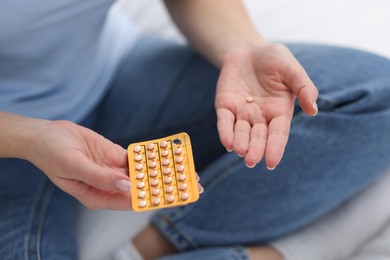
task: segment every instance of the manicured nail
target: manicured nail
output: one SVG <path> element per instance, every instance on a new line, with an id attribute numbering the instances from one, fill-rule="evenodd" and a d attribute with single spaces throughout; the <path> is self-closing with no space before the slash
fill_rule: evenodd
<path id="1" fill-rule="evenodd" d="M 242 155 L 237 153 L 238 156 L 242 158 L 243 156 L 244 158 L 246 154 L 244 154 Z"/>
<path id="2" fill-rule="evenodd" d="M 116 187 L 119 191 L 126 192 L 130 191 L 132 186 L 131 182 L 124 180 L 120 180 L 116 182 Z"/>
<path id="3" fill-rule="evenodd" d="M 250 168 L 254 168 L 256 165 L 257 164 L 250 165 L 246 164 L 246 167 Z"/>
<path id="4" fill-rule="evenodd" d="M 200 179 L 199 175 L 196 175 L 196 179 L 198 183 L 200 180 Z"/>
<path id="5" fill-rule="evenodd" d="M 231 152 L 233 152 L 233 149 L 230 150 L 228 149 L 225 150 L 230 153 Z"/>
<path id="6" fill-rule="evenodd" d="M 313 116 L 317 115 L 318 111 L 318 107 L 316 102 L 313 103 L 313 108 L 314 108 L 316 112 L 315 113 Z"/>
<path id="7" fill-rule="evenodd" d="M 202 194 L 204 192 L 204 188 L 201 186 L 200 185 L 199 194 Z"/>
<path id="8" fill-rule="evenodd" d="M 277 167 L 273 167 L 273 168 L 267 166 L 267 169 L 270 171 L 276 170 L 274 169 Z"/>

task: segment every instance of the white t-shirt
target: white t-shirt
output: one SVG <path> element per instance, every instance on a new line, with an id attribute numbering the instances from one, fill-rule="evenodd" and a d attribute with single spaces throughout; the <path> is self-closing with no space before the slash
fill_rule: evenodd
<path id="1" fill-rule="evenodd" d="M 115 71 L 123 56 L 131 49 L 136 37 L 136 33 L 129 20 L 116 9 L 110 12 L 111 7 L 115 1 L 111 0 L 1 0 L 0 5 L 0 110 L 38 118 L 55 119 L 63 119 L 75 121 L 80 121 L 102 97 Z"/>

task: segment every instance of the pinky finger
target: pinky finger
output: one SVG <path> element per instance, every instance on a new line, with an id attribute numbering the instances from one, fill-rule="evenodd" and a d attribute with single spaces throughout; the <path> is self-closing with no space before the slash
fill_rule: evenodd
<path id="1" fill-rule="evenodd" d="M 220 108 L 216 110 L 217 114 L 217 127 L 221 142 L 228 151 L 232 151 L 233 149 L 233 144 L 234 134 L 233 129 L 234 127 L 235 117 L 233 113 L 227 109 L 221 108 Z"/>

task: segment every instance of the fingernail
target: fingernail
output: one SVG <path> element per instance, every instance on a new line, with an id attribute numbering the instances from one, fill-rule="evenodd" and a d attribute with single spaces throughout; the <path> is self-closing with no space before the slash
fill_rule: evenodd
<path id="1" fill-rule="evenodd" d="M 246 167 L 250 168 L 254 168 L 256 165 L 257 164 L 250 165 L 246 164 Z"/>
<path id="2" fill-rule="evenodd" d="M 132 186 L 131 182 L 124 180 L 120 180 L 116 182 L 116 187 L 119 191 L 126 192 L 130 191 Z"/>
<path id="3" fill-rule="evenodd" d="M 270 171 L 276 170 L 274 169 L 277 167 L 273 167 L 273 168 L 267 166 L 267 169 Z"/>
<path id="4" fill-rule="evenodd" d="M 243 156 L 244 158 L 246 154 L 244 154 L 242 155 L 237 153 L 238 156 L 242 158 Z"/>
<path id="5" fill-rule="evenodd" d="M 313 108 L 314 108 L 316 112 L 315 113 L 313 116 L 317 115 L 318 111 L 318 107 L 316 102 L 313 103 Z"/>
<path id="6" fill-rule="evenodd" d="M 200 179 L 199 175 L 196 175 L 196 179 L 198 183 L 200 180 Z"/>
<path id="7" fill-rule="evenodd" d="M 231 152 L 233 152 L 233 149 L 230 150 L 228 149 L 225 150 L 230 153 Z"/>
<path id="8" fill-rule="evenodd" d="M 204 189 L 201 185 L 200 187 L 199 194 L 202 194 L 204 191 Z"/>

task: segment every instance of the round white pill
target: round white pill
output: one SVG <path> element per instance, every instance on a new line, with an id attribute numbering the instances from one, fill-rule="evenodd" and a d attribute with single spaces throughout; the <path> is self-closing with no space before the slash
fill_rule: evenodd
<path id="1" fill-rule="evenodd" d="M 134 146 L 133 151 L 137 153 L 141 151 L 141 147 L 138 145 L 136 146 Z"/>
<path id="2" fill-rule="evenodd" d="M 184 165 L 178 165 L 177 168 L 178 173 L 179 172 L 183 172 L 184 170 Z"/>
<path id="3" fill-rule="evenodd" d="M 148 158 L 150 159 L 154 159 L 155 157 L 155 153 L 154 152 L 150 152 L 149 154 L 148 152 Z"/>
<path id="4" fill-rule="evenodd" d="M 182 163 L 183 161 L 183 157 L 179 156 L 180 157 L 177 157 L 175 161 L 177 162 L 175 163 Z"/>
<path id="5" fill-rule="evenodd" d="M 184 191 L 185 190 L 187 189 L 187 184 L 185 183 L 181 183 L 179 189 Z"/>
<path id="6" fill-rule="evenodd" d="M 158 205 L 161 203 L 161 199 L 157 197 L 158 198 L 154 198 L 153 200 L 153 204 L 157 206 Z"/>
<path id="7" fill-rule="evenodd" d="M 165 175 L 169 175 L 171 173 L 171 169 L 168 167 L 164 169 L 163 172 Z"/>
<path id="8" fill-rule="evenodd" d="M 246 98 L 246 102 L 249 103 L 253 103 L 254 102 L 254 98 L 251 96 L 249 96 Z"/>
<path id="9" fill-rule="evenodd" d="M 178 177 L 178 178 L 180 181 L 184 181 L 185 179 L 185 175 L 184 174 L 180 174 Z"/>
<path id="10" fill-rule="evenodd" d="M 138 170 L 139 171 L 143 169 L 143 165 L 141 164 L 136 164 L 136 168 L 135 166 L 136 170 Z"/>
<path id="11" fill-rule="evenodd" d="M 139 183 L 138 181 L 137 187 L 141 189 L 145 187 L 145 183 L 141 181 Z"/>
<path id="12" fill-rule="evenodd" d="M 140 200 L 142 201 L 139 201 L 138 205 L 140 208 L 144 208 L 147 204 L 148 203 L 144 200 Z"/>
<path id="13" fill-rule="evenodd" d="M 167 197 L 167 201 L 170 203 L 174 202 L 175 199 L 173 195 L 168 195 Z"/>
<path id="14" fill-rule="evenodd" d="M 151 182 L 152 187 L 153 186 L 157 186 L 158 184 L 158 180 L 157 179 L 153 179 Z"/>
<path id="15" fill-rule="evenodd" d="M 152 195 L 156 196 L 159 195 L 159 189 L 156 188 L 152 190 Z"/>
<path id="16" fill-rule="evenodd" d="M 176 148 L 174 152 L 177 156 L 178 155 L 182 153 L 182 149 L 180 148 Z"/>
<path id="17" fill-rule="evenodd" d="M 150 173 L 151 178 L 152 177 L 156 177 L 157 175 L 157 171 L 156 170 L 152 170 Z"/>
<path id="18" fill-rule="evenodd" d="M 185 192 L 181 194 L 181 199 L 183 200 L 187 200 L 189 196 L 190 195 L 186 192 Z"/>
<path id="19" fill-rule="evenodd" d="M 157 165 L 155 161 L 151 161 L 150 163 L 149 161 L 149 168 L 155 168 Z"/>
<path id="20" fill-rule="evenodd" d="M 173 186 L 167 186 L 165 190 L 167 194 L 168 193 L 172 193 L 173 191 Z"/>
<path id="21" fill-rule="evenodd" d="M 164 178 L 164 183 L 168 184 L 172 183 L 172 178 L 169 176 L 168 176 Z"/>
<path id="22" fill-rule="evenodd" d="M 139 155 L 136 155 L 134 159 L 136 160 L 134 161 L 138 161 L 137 162 L 142 160 L 142 156 L 138 154 Z"/>
<path id="23" fill-rule="evenodd" d="M 169 151 L 167 150 L 162 150 L 161 153 L 162 158 L 163 157 L 167 157 L 169 153 Z"/>
<path id="24" fill-rule="evenodd" d="M 145 198 L 146 194 L 146 192 L 144 191 L 139 191 L 138 194 L 138 198 L 142 198 L 140 199 Z"/>
<path id="25" fill-rule="evenodd" d="M 170 162 L 170 160 L 168 159 L 164 159 L 162 162 L 162 163 L 164 166 L 168 166 Z"/>
<path id="26" fill-rule="evenodd" d="M 162 148 L 166 148 L 168 144 L 168 142 L 167 141 L 164 141 L 160 142 L 160 147 Z"/>
<path id="27" fill-rule="evenodd" d="M 139 172 L 136 174 L 136 178 L 139 179 L 139 180 L 144 178 L 144 173 L 143 172 Z"/>
<path id="28" fill-rule="evenodd" d="M 149 150 L 153 150 L 154 148 L 154 144 L 153 143 L 149 143 L 147 146 L 148 151 Z"/>

